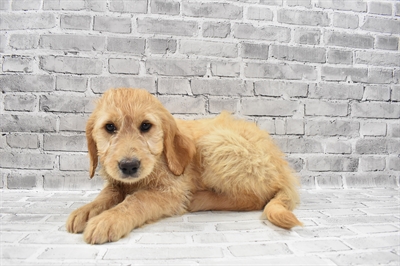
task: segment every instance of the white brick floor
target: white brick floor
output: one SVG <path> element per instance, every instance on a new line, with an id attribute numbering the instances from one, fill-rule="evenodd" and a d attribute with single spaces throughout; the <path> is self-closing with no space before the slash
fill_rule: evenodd
<path id="1" fill-rule="evenodd" d="M 260 220 L 261 212 L 212 212 L 192 213 L 177 217 L 168 218 L 133 231 L 129 236 L 117 242 L 100 245 L 89 245 L 84 242 L 81 235 L 68 234 L 65 230 L 64 223 L 71 211 L 89 201 L 96 196 L 97 192 L 42 192 L 6 190 L 1 191 L 1 210 L 0 214 L 1 228 L 0 238 L 1 250 L 0 265 L 185 265 L 379 265 L 400 265 L 400 195 L 397 189 L 366 189 L 362 190 L 302 190 L 302 204 L 295 212 L 305 225 L 303 228 L 295 228 L 289 231 L 278 228 L 266 221 Z"/>

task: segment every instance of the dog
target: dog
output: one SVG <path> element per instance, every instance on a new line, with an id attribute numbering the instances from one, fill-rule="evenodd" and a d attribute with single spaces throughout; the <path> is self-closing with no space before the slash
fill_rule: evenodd
<path id="1" fill-rule="evenodd" d="M 66 227 L 67 231 L 73 233 L 83 233 L 84 240 L 91 244 L 99 244 L 116 241 L 129 234 L 133 229 L 165 217 L 191 212 L 216 210 L 221 211 L 239 211 L 262 210 L 267 219 L 275 225 L 287 229 L 303 225 L 292 212 L 299 202 L 298 186 L 299 181 L 285 160 L 284 155 L 275 144 L 267 132 L 260 129 L 254 123 L 236 119 L 225 111 L 216 117 L 190 121 L 175 119 L 166 109 L 155 96 L 142 89 L 119 88 L 106 91 L 99 100 L 86 125 L 86 133 L 90 163 L 89 175 L 92 179 L 99 162 L 101 175 L 105 178 L 106 184 L 94 201 L 72 212 L 67 220 Z"/>

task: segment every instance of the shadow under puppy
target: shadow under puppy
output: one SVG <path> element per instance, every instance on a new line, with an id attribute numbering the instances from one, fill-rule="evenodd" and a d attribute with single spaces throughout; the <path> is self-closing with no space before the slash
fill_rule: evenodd
<path id="1" fill-rule="evenodd" d="M 285 160 L 284 155 L 273 142 L 267 132 L 261 130 L 253 123 L 235 119 L 225 112 L 215 118 L 187 121 L 175 119 L 154 96 L 143 89 L 110 89 L 100 98 L 94 111 L 87 122 L 86 131 L 90 161 L 90 178 L 93 176 L 99 161 L 101 165 L 101 173 L 106 180 L 106 185 L 94 201 L 70 213 L 66 226 L 67 230 L 72 233 L 83 233 L 86 243 L 97 244 L 118 240 L 145 223 L 165 217 L 191 212 L 209 210 L 222 210 L 243 211 L 264 209 L 263 213 L 273 224 L 288 229 L 301 224 L 292 212 L 299 200 L 297 189 L 298 181 Z"/>

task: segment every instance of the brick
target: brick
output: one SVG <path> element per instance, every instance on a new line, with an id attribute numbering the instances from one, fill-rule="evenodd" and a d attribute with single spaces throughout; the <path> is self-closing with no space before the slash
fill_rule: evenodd
<path id="1" fill-rule="evenodd" d="M 43 9 L 46 10 L 83 10 L 85 7 L 85 0 L 77 0 L 73 2 L 66 0 L 55 0 L 57 1 L 51 0 L 43 0 Z"/>
<path id="2" fill-rule="evenodd" d="M 36 49 L 39 45 L 39 36 L 34 34 L 11 34 L 9 42 L 9 46 L 15 49 L 19 50 L 23 50 Z"/>
<path id="3" fill-rule="evenodd" d="M 368 69 L 364 68 L 350 67 L 338 67 L 322 66 L 321 69 L 321 76 L 322 80 L 327 81 L 342 81 L 363 82 L 367 82 L 368 80 Z"/>
<path id="4" fill-rule="evenodd" d="M 71 151 L 86 152 L 87 150 L 86 138 L 85 135 L 50 135 L 46 134 L 45 136 L 44 134 L 43 146 L 43 150 L 48 151 Z"/>
<path id="5" fill-rule="evenodd" d="M 92 11 L 103 12 L 107 10 L 107 1 L 90 0 L 86 0 L 86 7 L 87 9 Z"/>
<path id="6" fill-rule="evenodd" d="M 85 97 L 79 96 L 55 95 L 44 95 L 40 97 L 40 110 L 47 112 L 65 112 L 70 113 L 81 112 L 85 112 L 89 111 L 89 105 L 90 99 Z"/>
<path id="7" fill-rule="evenodd" d="M 12 3 L 12 10 L 15 11 L 19 11 L 24 10 L 22 11 L 33 10 L 39 10 L 41 6 L 41 0 L 13 0 Z"/>
<path id="8" fill-rule="evenodd" d="M 50 29 L 56 27 L 57 22 L 54 14 L 48 13 L 10 13 L 6 14 L 2 14 L 2 18 L 0 21 L 0 30 L 20 30 L 41 29 Z"/>
<path id="9" fill-rule="evenodd" d="M 358 265 L 363 264 L 367 262 L 373 265 L 389 265 L 394 262 L 398 261 L 399 256 L 391 252 L 387 251 L 372 251 L 364 253 L 351 253 L 333 254 L 327 257 L 337 265 Z"/>
<path id="10" fill-rule="evenodd" d="M 287 5 L 292 7 L 303 6 L 309 8 L 311 8 L 312 7 L 311 2 L 311 0 L 286 0 Z"/>
<path id="11" fill-rule="evenodd" d="M 359 154 L 387 154 L 396 153 L 399 149 L 400 151 L 400 140 L 393 139 L 379 138 L 364 138 L 366 139 L 361 139 L 357 140 L 356 145 L 356 152 Z"/>
<path id="12" fill-rule="evenodd" d="M 358 136 L 359 134 L 360 125 L 359 122 L 336 120 L 327 121 L 309 120 L 306 122 L 305 129 L 306 135 L 315 136 L 319 135 L 326 136 Z"/>
<path id="13" fill-rule="evenodd" d="M 55 84 L 54 77 L 46 75 L 0 75 L 0 83 L 2 84 L 2 88 L 1 88 L 3 92 L 47 92 L 54 91 Z"/>
<path id="14" fill-rule="evenodd" d="M 107 50 L 113 52 L 123 53 L 140 54 L 144 54 L 145 50 L 145 39 L 133 38 L 125 38 L 109 37 L 107 41 Z"/>
<path id="15" fill-rule="evenodd" d="M 316 179 L 317 184 L 319 188 L 326 189 L 339 189 L 343 188 L 343 183 L 342 178 L 340 175 L 328 174 L 330 175 L 317 176 Z"/>
<path id="16" fill-rule="evenodd" d="M 298 173 L 303 170 L 304 166 L 304 160 L 300 158 L 292 157 L 288 156 L 287 159 L 288 162 L 291 168 L 297 173 Z M 305 178 L 304 177 L 303 175 L 301 179 Z M 299 180 L 302 182 L 303 182 L 303 180 Z M 300 186 L 304 187 L 303 185 Z"/>
<path id="17" fill-rule="evenodd" d="M 387 134 L 388 136 L 396 138 L 400 138 L 400 124 L 395 123 L 393 124 L 388 124 L 388 134 Z"/>
<path id="18" fill-rule="evenodd" d="M 368 72 L 368 77 L 367 82 L 371 84 L 387 84 L 392 83 L 393 77 L 393 70 L 391 69 L 384 69 L 380 67 L 376 67 L 376 68 L 369 67 Z"/>
<path id="19" fill-rule="evenodd" d="M 364 89 L 363 85 L 359 84 L 349 84 L 343 83 L 345 84 L 337 83 L 320 83 L 316 86 L 310 86 L 308 98 L 325 99 L 334 99 L 343 100 L 352 99 L 361 100 L 363 97 Z"/>
<path id="20" fill-rule="evenodd" d="M 207 69 L 207 62 L 202 60 L 182 59 L 148 59 L 146 62 L 147 73 L 151 74 L 155 74 L 167 76 L 205 76 Z"/>
<path id="21" fill-rule="evenodd" d="M 205 95 L 224 96 L 252 96 L 252 83 L 244 82 L 240 79 L 191 79 L 191 88 L 194 95 L 202 95 L 207 94 Z"/>
<path id="22" fill-rule="evenodd" d="M 306 103 L 305 108 L 305 114 L 308 116 L 347 116 L 348 114 L 348 103 L 338 102 L 315 101 L 314 101 L 310 101 Z"/>
<path id="23" fill-rule="evenodd" d="M 364 156 L 360 158 L 360 169 L 365 172 L 378 171 L 382 171 L 384 170 L 386 166 L 386 162 L 385 158 L 381 157 Z"/>
<path id="24" fill-rule="evenodd" d="M 327 53 L 327 62 L 333 64 L 346 64 L 351 65 L 353 62 L 353 52 L 351 51 L 345 51 L 333 49 L 329 49 Z"/>
<path id="25" fill-rule="evenodd" d="M 397 50 L 399 46 L 399 39 L 398 37 L 388 36 L 377 36 L 376 39 L 376 46 L 375 44 L 376 49 L 393 50 Z"/>
<path id="26" fill-rule="evenodd" d="M 236 38 L 241 39 L 264 40 L 270 41 L 285 42 L 290 42 L 290 29 L 284 27 L 270 26 L 256 27 L 250 24 L 235 24 L 233 27 L 233 36 Z"/>
<path id="27" fill-rule="evenodd" d="M 43 253 L 38 256 L 39 259 L 59 259 L 63 260 L 70 259 L 80 259 L 78 260 L 87 259 L 95 259 L 97 255 L 98 251 L 95 249 L 90 248 L 74 247 L 70 247 L 70 249 L 71 253 L 67 254 L 66 253 L 62 251 L 62 248 L 54 247 L 50 247 L 52 248 L 47 248 Z"/>
<path id="28" fill-rule="evenodd" d="M 244 75 L 249 78 L 266 78 L 279 79 L 300 80 L 305 79 L 312 80 L 316 80 L 316 71 L 315 67 L 299 64 L 276 64 L 248 63 L 244 69 Z"/>
<path id="29" fill-rule="evenodd" d="M 4 52 L 6 48 L 7 42 L 7 37 L 4 35 L 0 35 L 0 52 Z"/>
<path id="30" fill-rule="evenodd" d="M 146 0 L 137 0 L 133 1 L 129 0 L 110 0 L 110 5 L 109 7 L 110 11 L 114 12 L 129 13 L 147 13 L 147 5 L 148 1 Z"/>
<path id="31" fill-rule="evenodd" d="M 43 56 L 40 60 L 40 68 L 46 71 L 59 73 L 82 74 L 101 74 L 103 67 L 102 61 L 98 59 L 86 58 L 82 57 L 62 56 Z"/>
<path id="32" fill-rule="evenodd" d="M 56 50 L 60 50 L 89 51 L 104 51 L 105 49 L 106 40 L 105 37 L 99 36 L 90 36 L 68 35 L 60 35 L 57 34 L 53 35 L 42 35 L 40 38 L 40 47 L 42 48 Z"/>
<path id="33" fill-rule="evenodd" d="M 7 259 L 16 261 L 14 260 L 25 260 L 27 259 L 36 253 L 37 253 L 39 248 L 37 247 L 29 247 L 23 248 L 25 249 L 21 251 L 20 247 L 10 246 L 3 246 L 2 248 L 2 260 L 6 260 L 5 256 L 4 258 L 3 256 L 6 254 L 7 254 Z"/>
<path id="34" fill-rule="evenodd" d="M 36 178 L 37 175 L 33 173 L 29 174 L 24 174 L 10 173 L 7 177 L 7 185 L 8 189 L 33 189 L 35 188 L 37 183 Z"/>
<path id="35" fill-rule="evenodd" d="M 361 27 L 362 30 L 364 30 L 381 33 L 385 33 L 400 34 L 400 21 L 398 20 L 374 17 L 366 17 L 364 23 Z"/>
<path id="36" fill-rule="evenodd" d="M 395 16 L 400 16 L 400 3 L 396 3 L 395 6 Z"/>
<path id="37" fill-rule="evenodd" d="M 231 32 L 231 28 L 230 23 L 222 22 L 204 22 L 202 25 L 202 35 L 203 37 L 222 38 L 226 38 L 230 33 Z"/>
<path id="38" fill-rule="evenodd" d="M 350 157 L 342 156 L 331 156 L 323 155 L 316 157 L 309 157 L 307 160 L 307 166 L 308 170 L 312 171 L 323 172 L 356 172 L 358 169 L 358 159 Z"/>
<path id="39" fill-rule="evenodd" d="M 180 12 L 180 3 L 178 2 L 166 0 L 152 0 L 150 4 L 151 8 L 151 13 L 156 14 L 157 14 L 178 15 Z"/>
<path id="40" fill-rule="evenodd" d="M 304 135 L 305 131 L 304 130 L 304 121 L 301 119 L 287 119 L 286 122 L 286 128 L 285 133 L 291 135 Z"/>
<path id="41" fill-rule="evenodd" d="M 62 75 L 64 76 L 57 76 L 56 83 L 56 90 L 61 91 L 69 91 L 82 92 L 86 91 L 88 82 L 88 79 L 84 77 L 78 76 L 66 76 Z"/>
<path id="42" fill-rule="evenodd" d="M 386 123 L 382 122 L 365 122 L 361 124 L 360 132 L 362 136 L 386 136 L 387 129 L 386 128 Z"/>
<path id="43" fill-rule="evenodd" d="M 161 102 L 171 113 L 176 114 L 204 114 L 205 112 L 205 99 L 202 97 L 179 96 L 159 96 L 158 98 Z"/>
<path id="44" fill-rule="evenodd" d="M 347 0 L 345 5 L 343 1 L 331 0 L 319 0 L 317 4 L 315 5 L 318 7 L 329 9 L 340 10 L 348 11 L 365 12 L 367 11 L 367 3 L 361 0 L 358 0 L 347 2 Z"/>
<path id="45" fill-rule="evenodd" d="M 192 94 L 189 80 L 180 78 L 159 78 L 158 81 L 158 92 L 161 94 L 184 94 L 188 95 Z"/>
<path id="46" fill-rule="evenodd" d="M 34 68 L 35 63 L 35 59 L 31 57 L 23 56 L 5 56 L 4 59 L 2 68 L 4 72 L 15 72 L 28 73 L 32 73 Z"/>
<path id="47" fill-rule="evenodd" d="M 283 0 L 260 0 L 260 4 L 262 4 L 274 6 L 282 6 L 283 2 Z"/>
<path id="48" fill-rule="evenodd" d="M 258 95 L 277 97 L 285 97 L 283 98 L 292 97 L 307 97 L 308 85 L 307 83 L 289 82 L 282 81 L 264 80 L 261 81 L 257 81 L 253 84 L 255 84 L 255 94 Z"/>
<path id="49" fill-rule="evenodd" d="M 367 174 L 363 173 L 357 173 L 346 176 L 346 183 L 348 188 L 397 188 L 397 179 L 395 176 L 383 174 L 381 173 L 372 173 L 372 172 Z M 368 218 L 371 219 L 371 217 Z"/>
<path id="50" fill-rule="evenodd" d="M 372 102 L 364 102 L 358 103 L 356 102 L 351 104 L 351 114 L 353 117 L 376 118 L 391 118 L 395 119 L 400 117 L 400 106 L 394 103 Z"/>
<path id="51" fill-rule="evenodd" d="M 209 98 L 209 112 L 211 113 L 218 114 L 223 111 L 227 111 L 232 113 L 236 113 L 238 111 L 239 99 L 231 98 L 224 98 L 218 97 L 216 98 Z"/>
<path id="52" fill-rule="evenodd" d="M 299 107 L 299 103 L 294 101 L 278 100 L 273 100 L 262 98 L 243 98 L 242 101 L 241 113 L 244 115 L 251 115 L 274 116 L 292 116 L 296 111 Z"/>
<path id="53" fill-rule="evenodd" d="M 291 243 L 288 244 L 289 248 L 295 252 L 301 252 L 305 253 L 316 252 L 320 253 L 328 251 L 332 252 L 335 251 L 344 251 L 351 250 L 351 248 L 343 243 L 342 241 L 334 239 L 335 240 L 321 240 L 303 241 L 299 241 Z"/>
<path id="54" fill-rule="evenodd" d="M 154 258 L 153 254 L 157 254 L 157 258 L 163 260 L 172 259 L 176 259 L 180 260 L 185 259 L 193 259 L 216 258 L 223 258 L 223 251 L 220 247 L 216 247 L 198 246 L 194 249 L 190 247 L 158 247 L 150 246 L 152 247 L 136 248 L 137 252 L 129 252 L 127 248 L 109 249 L 105 256 L 104 255 L 104 260 L 111 260 L 113 261 L 117 259 L 123 258 L 127 260 L 149 260 Z"/>
<path id="55" fill-rule="evenodd" d="M 273 21 L 273 12 L 271 9 L 263 7 L 257 6 L 250 6 L 247 10 L 247 18 L 253 20 Z"/>
<path id="56" fill-rule="evenodd" d="M 172 39 L 149 39 L 148 41 L 148 45 L 149 49 L 152 54 L 160 54 L 175 53 L 177 48 L 177 41 Z"/>
<path id="57" fill-rule="evenodd" d="M 323 152 L 323 148 L 320 142 L 316 140 L 306 138 L 302 138 L 298 137 L 300 138 L 276 138 L 274 139 L 275 143 L 279 146 L 282 151 L 286 153 L 298 153 L 302 154 L 307 153 L 318 153 Z"/>
<path id="58" fill-rule="evenodd" d="M 373 65 L 377 66 L 394 67 L 398 66 L 400 61 L 400 55 L 396 53 L 389 53 L 387 52 L 383 53 L 375 52 L 360 51 L 356 51 L 355 53 L 356 63 L 359 64 Z"/>
<path id="59" fill-rule="evenodd" d="M 155 78 L 151 77 L 121 77 L 103 76 L 101 77 L 96 77 L 91 79 L 90 87 L 94 93 L 103 93 L 107 90 L 113 88 L 142 88 L 147 90 L 151 93 L 156 93 L 156 83 Z"/>
<path id="60" fill-rule="evenodd" d="M 38 135 L 28 134 L 12 133 L 14 134 L 7 134 L 6 139 L 8 145 L 12 148 L 31 149 L 35 149 L 39 148 L 39 144 Z"/>
<path id="61" fill-rule="evenodd" d="M 368 13 L 382 15 L 392 15 L 392 4 L 390 3 L 374 2 L 370 2 L 369 4 L 369 8 Z"/>
<path id="62" fill-rule="evenodd" d="M 135 59 L 115 58 L 110 58 L 108 62 L 108 64 L 109 72 L 115 74 L 139 74 L 140 64 L 139 66 L 139 61 Z"/>
<path id="63" fill-rule="evenodd" d="M 394 101 L 398 101 L 396 102 L 400 101 L 400 85 L 394 85 L 393 87 L 392 85 L 391 100 Z"/>
<path id="64" fill-rule="evenodd" d="M 233 256 L 238 257 L 264 256 L 273 255 L 273 256 L 286 254 L 290 254 L 292 253 L 289 249 L 286 244 L 282 243 L 267 243 L 269 244 L 265 244 L 237 245 L 229 246 L 228 249 L 231 252 Z"/>
<path id="65" fill-rule="evenodd" d="M 139 18 L 137 22 L 137 30 L 139 33 L 158 34 L 162 35 L 185 36 L 196 36 L 198 31 L 198 26 L 197 22 L 193 21 L 171 20 L 160 19 L 146 18 Z"/>
<path id="66" fill-rule="evenodd" d="M 94 18 L 94 22 L 93 29 L 96 31 L 104 32 L 121 33 L 129 33 L 132 31 L 131 20 L 130 18 L 120 17 L 95 16 Z"/>
<path id="67" fill-rule="evenodd" d="M 0 167 L 10 169 L 16 169 L 14 168 L 23 169 L 51 170 L 54 166 L 55 160 L 56 159 L 54 155 L 41 154 L 35 153 L 28 153 L 4 152 L 0 151 L 0 156 L 3 160 L 0 160 Z"/>
<path id="68" fill-rule="evenodd" d="M 4 1 L 0 1 L 0 10 L 6 10 L 10 9 L 10 6 L 11 0 L 2 0 Z"/>
<path id="69" fill-rule="evenodd" d="M 7 114 L 2 114 L 0 124 L 0 131 L 5 132 L 54 132 L 56 129 L 56 117 L 52 115 L 24 114 L 13 115 Z M 36 123 L 32 123 L 33 120 Z"/>
<path id="70" fill-rule="evenodd" d="M 208 41 L 190 40 L 180 40 L 180 52 L 184 54 L 193 55 L 216 56 L 221 57 L 234 58 L 238 56 L 238 49 L 236 44 L 230 43 L 212 42 Z"/>
<path id="71" fill-rule="evenodd" d="M 207 3 L 187 2 L 183 2 L 182 9 L 183 7 L 183 15 L 185 16 L 198 17 L 213 18 L 236 19 L 241 19 L 243 16 L 243 12 L 242 7 L 238 6 L 228 3 Z"/>
<path id="72" fill-rule="evenodd" d="M 87 155 L 75 154 L 61 154 L 60 157 L 60 170 L 63 171 L 87 171 L 89 168 L 89 158 Z"/>
<path id="73" fill-rule="evenodd" d="M 374 85 L 370 85 L 365 87 L 364 98 L 363 96 L 364 100 L 370 100 L 385 101 L 389 101 L 390 99 L 390 93 L 391 91 L 389 86 Z"/>
<path id="74" fill-rule="evenodd" d="M 299 44 L 305 44 L 312 45 L 316 45 L 320 43 L 321 35 L 321 31 L 318 29 L 298 28 L 296 27 L 294 30 L 294 41 Z"/>
<path id="75" fill-rule="evenodd" d="M 325 44 L 329 45 L 330 46 L 339 46 L 349 48 L 353 48 L 372 49 L 374 46 L 374 37 L 373 37 L 369 35 L 364 35 L 351 33 L 344 33 L 332 31 L 327 31 L 329 32 L 325 32 L 324 36 Z"/>
<path id="76" fill-rule="evenodd" d="M 10 111 L 24 111 L 31 112 L 35 110 L 37 103 L 36 96 L 27 94 L 28 95 L 6 95 L 4 99 L 4 109 Z"/>
<path id="77" fill-rule="evenodd" d="M 211 65 L 211 72 L 213 76 L 228 77 L 238 77 L 240 74 L 240 63 L 238 62 L 212 62 Z"/>
<path id="78" fill-rule="evenodd" d="M 88 15 L 61 15 L 60 21 L 60 25 L 62 29 L 82 30 L 89 30 L 91 29 L 91 25 L 92 17 Z"/>
<path id="79" fill-rule="evenodd" d="M 298 10 L 280 9 L 277 13 L 277 21 L 281 23 L 300 25 L 319 26 L 328 26 L 330 22 L 329 18 L 327 13 L 319 11 L 308 11 Z"/>
<path id="80" fill-rule="evenodd" d="M 315 48 L 298 47 L 294 47 L 279 45 L 271 45 L 271 57 L 281 60 L 296 61 L 305 62 L 320 63 L 324 63 L 326 60 L 326 51 L 324 48 L 320 48 L 314 47 Z"/>
<path id="81" fill-rule="evenodd" d="M 390 158 L 389 156 L 389 160 L 388 164 L 389 164 L 388 166 L 389 170 L 398 171 L 400 171 L 400 157 L 398 156 L 391 156 Z"/>
<path id="82" fill-rule="evenodd" d="M 348 29 L 354 29 L 358 28 L 359 24 L 359 20 L 357 15 L 342 13 L 334 13 L 333 16 L 333 26 L 336 27 Z"/>
<path id="83" fill-rule="evenodd" d="M 88 119 L 89 118 L 85 115 L 79 114 L 65 114 L 67 115 L 60 116 L 60 121 L 59 130 L 62 131 L 69 131 L 84 132 L 85 130 L 86 123 Z"/>
<path id="84" fill-rule="evenodd" d="M 335 142 L 327 142 L 326 145 L 325 149 L 325 153 L 330 154 L 351 154 L 352 151 L 352 147 L 350 143 L 345 142 L 336 140 Z"/>
<path id="85" fill-rule="evenodd" d="M 241 44 L 241 55 L 243 58 L 262 59 L 267 60 L 268 58 L 269 45 L 263 44 L 245 43 L 245 42 Z"/>

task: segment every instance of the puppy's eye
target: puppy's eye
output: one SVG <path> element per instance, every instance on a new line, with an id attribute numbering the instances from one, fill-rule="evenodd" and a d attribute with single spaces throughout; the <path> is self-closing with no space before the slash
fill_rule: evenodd
<path id="1" fill-rule="evenodd" d="M 105 130 L 109 133 L 115 133 L 117 129 L 114 124 L 109 123 L 105 125 Z"/>
<path id="2" fill-rule="evenodd" d="M 140 127 L 140 131 L 143 132 L 148 132 L 152 126 L 153 125 L 147 122 L 143 122 Z"/>

